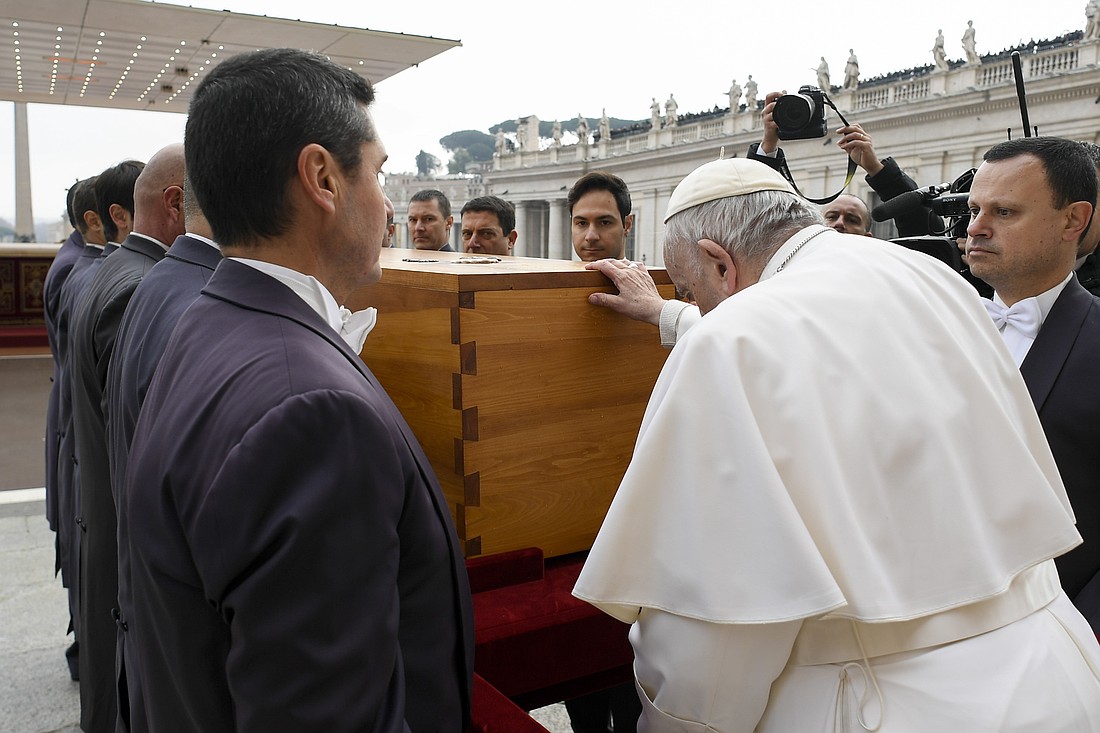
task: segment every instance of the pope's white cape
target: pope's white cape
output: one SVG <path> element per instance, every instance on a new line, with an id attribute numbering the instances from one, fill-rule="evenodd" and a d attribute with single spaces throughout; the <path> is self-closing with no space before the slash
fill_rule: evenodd
<path id="1" fill-rule="evenodd" d="M 1067 497 L 1025 385 L 975 292 L 961 277 L 930 257 L 873 239 L 827 232 L 813 239 L 776 273 L 805 231 L 789 240 L 773 257 L 759 283 L 723 301 L 675 346 L 655 386 L 630 464 L 573 592 L 624 622 L 634 622 L 642 606 L 718 623 L 761 623 L 831 614 L 872 622 L 916 618 L 999 594 L 1020 571 L 1064 552 L 1079 543 Z"/>

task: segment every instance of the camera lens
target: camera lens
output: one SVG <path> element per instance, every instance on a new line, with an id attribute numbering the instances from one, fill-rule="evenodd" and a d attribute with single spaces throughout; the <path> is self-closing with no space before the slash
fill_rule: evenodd
<path id="1" fill-rule="evenodd" d="M 804 95 L 799 94 L 783 95 L 777 100 L 773 111 L 773 119 L 781 129 L 798 129 L 808 124 L 812 117 L 814 109 L 813 101 Z"/>

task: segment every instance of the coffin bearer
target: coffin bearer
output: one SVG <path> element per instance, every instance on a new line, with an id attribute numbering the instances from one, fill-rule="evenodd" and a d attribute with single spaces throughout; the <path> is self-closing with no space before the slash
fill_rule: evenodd
<path id="1" fill-rule="evenodd" d="M 604 171 L 593 171 L 579 178 L 566 196 L 570 213 L 573 246 L 579 258 L 586 263 L 606 258 L 622 258 L 625 254 L 627 236 L 633 224 L 634 216 L 631 212 L 631 201 L 628 187 L 619 177 Z"/>
<path id="2" fill-rule="evenodd" d="M 515 210 L 512 204 L 498 197 L 489 195 L 472 199 L 465 204 L 461 212 L 461 233 L 464 251 L 471 254 L 488 255 L 512 255 L 518 234 L 515 228 Z"/>
<path id="3" fill-rule="evenodd" d="M 118 711 L 128 708 L 116 682 L 118 567 L 116 508 L 112 494 L 105 408 L 107 375 L 113 356 L 119 326 L 131 297 L 143 278 L 163 257 L 168 247 L 184 229 L 182 202 L 184 159 L 182 144 L 171 144 L 154 153 L 133 184 L 133 228 L 113 254 L 109 255 L 91 278 L 74 315 L 71 336 L 72 403 L 74 440 L 79 469 L 77 497 L 83 532 L 80 550 L 80 585 L 82 636 L 80 640 L 81 726 L 85 733 L 114 733 Z M 117 206 L 101 200 L 98 208 L 121 225 L 130 218 L 121 216 Z M 97 178 L 97 185 L 105 182 L 106 172 Z"/>
<path id="4" fill-rule="evenodd" d="M 640 730 L 778 731 L 823 730 L 842 719 L 885 733 L 919 730 L 1094 730 L 1100 723 L 1100 650 L 1088 625 L 1061 589 L 1052 559 L 1079 544 L 1069 503 L 1024 383 L 972 286 L 936 260 L 835 230 L 775 172 L 755 161 L 733 159 L 710 162 L 687 176 L 672 193 L 665 221 L 665 263 L 678 288 L 692 291 L 704 316 L 674 348 L 654 388 L 632 459 L 573 592 L 633 627 L 630 633 L 643 709 Z"/>
<path id="5" fill-rule="evenodd" d="M 441 191 L 433 189 L 417 191 L 410 199 L 408 207 L 408 231 L 414 249 L 453 252 L 454 250 L 449 243 L 453 219 L 450 202 Z"/>
<path id="6" fill-rule="evenodd" d="M 317 54 L 288 49 L 274 49 L 234 55 L 205 76 L 190 104 L 186 130 L 187 174 L 224 258 L 195 302 L 180 319 L 147 393 L 134 433 L 123 496 L 129 531 L 135 641 L 150 727 L 159 731 L 311 731 L 366 730 L 389 733 L 461 731 L 469 720 L 472 679 L 472 615 L 464 562 L 446 503 L 431 466 L 406 422 L 358 355 L 374 312 L 349 313 L 338 304 L 381 276 L 379 256 L 388 214 L 379 175 L 387 156 L 369 110 L 374 91 L 365 79 Z M 267 115 L 279 124 L 256 124 Z"/>

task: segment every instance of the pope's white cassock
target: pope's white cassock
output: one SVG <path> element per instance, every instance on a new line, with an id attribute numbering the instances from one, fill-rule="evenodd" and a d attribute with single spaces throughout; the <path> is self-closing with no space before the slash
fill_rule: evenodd
<path id="1" fill-rule="evenodd" d="M 832 731 L 931 732 L 1100 731 L 1100 646 L 1061 590 L 1051 558 L 1080 543 L 1067 498 L 1026 387 L 982 304 L 964 279 L 929 257 L 887 243 L 827 230 L 806 243 L 779 273 L 776 269 L 811 231 L 803 230 L 776 252 L 758 283 L 724 300 L 686 333 L 672 352 L 651 396 L 631 462 L 573 593 L 634 627 L 630 631 L 643 714 L 639 730 L 804 733 Z"/>

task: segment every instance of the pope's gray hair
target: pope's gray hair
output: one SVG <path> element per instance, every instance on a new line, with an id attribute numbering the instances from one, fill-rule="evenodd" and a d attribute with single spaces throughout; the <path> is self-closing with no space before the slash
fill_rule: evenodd
<path id="1" fill-rule="evenodd" d="M 761 191 L 745 195 L 722 198 L 692 207 L 676 214 L 666 222 L 664 237 L 664 256 L 666 265 L 677 258 L 678 244 L 689 243 L 694 244 L 703 239 L 712 240 L 724 248 L 738 265 L 759 272 L 778 248 L 797 231 L 814 224 L 825 224 L 820 211 L 806 200 L 794 194 L 780 191 Z"/>

